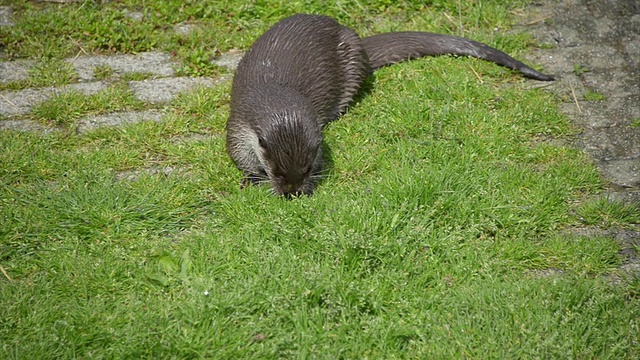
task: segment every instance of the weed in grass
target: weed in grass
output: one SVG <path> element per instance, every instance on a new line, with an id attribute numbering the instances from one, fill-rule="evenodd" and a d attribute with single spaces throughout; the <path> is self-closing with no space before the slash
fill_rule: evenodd
<path id="1" fill-rule="evenodd" d="M 636 119 L 631 120 L 630 125 L 631 127 L 636 128 L 640 128 L 640 118 L 636 118 Z"/>
<path id="2" fill-rule="evenodd" d="M 135 81 L 139 81 L 146 80 L 152 78 L 153 78 L 154 75 L 150 73 L 132 72 L 128 72 L 120 75 L 120 79 L 124 82 Z"/>
<path id="3" fill-rule="evenodd" d="M 626 291 L 625 297 L 630 301 L 635 300 L 639 300 L 640 298 L 640 277 L 632 277 L 629 281 Z M 640 249 L 636 248 L 636 252 L 640 253 Z"/>
<path id="4" fill-rule="evenodd" d="M 5 90 L 19 90 L 30 87 L 29 86 L 29 82 L 26 80 L 16 80 L 18 81 L 13 81 L 2 83 L 0 83 L 0 90 L 4 91 Z"/>
<path id="5" fill-rule="evenodd" d="M 75 72 L 70 64 L 66 62 L 50 61 L 46 61 L 41 63 L 40 63 L 30 70 L 30 75 L 29 82 L 31 87 L 58 86 L 70 83 L 76 78 Z"/>
<path id="6" fill-rule="evenodd" d="M 590 72 L 591 70 L 579 64 L 575 64 L 573 69 L 573 73 L 578 76 L 579 76 L 587 72 Z"/>
<path id="7" fill-rule="evenodd" d="M 87 110 L 86 103 L 87 96 L 84 95 L 76 91 L 71 90 L 54 96 L 48 100 L 33 107 L 32 114 L 36 120 L 46 123 L 52 123 L 55 125 L 71 125 L 76 119 L 85 114 Z"/>
<path id="8" fill-rule="evenodd" d="M 215 76 L 219 71 L 218 66 L 212 63 L 211 60 L 215 54 L 201 45 L 195 48 L 189 48 L 188 53 L 183 55 L 183 64 L 177 71 L 178 75 L 185 76 Z"/>
<path id="9" fill-rule="evenodd" d="M 153 282 L 162 286 L 166 287 L 173 281 L 177 280 L 188 281 L 190 271 L 192 264 L 189 249 L 187 249 L 181 255 L 180 259 L 175 259 L 170 253 L 165 251 L 152 257 L 152 263 L 155 268 L 145 275 Z"/>
<path id="10" fill-rule="evenodd" d="M 115 85 L 117 86 L 112 86 L 103 91 L 91 96 L 89 100 L 90 103 L 89 108 L 98 112 L 111 112 L 119 110 L 139 109 L 143 107 L 144 103 L 136 99 L 132 91 L 126 87 Z"/>
<path id="11" fill-rule="evenodd" d="M 588 90 L 584 95 L 584 99 L 587 101 L 602 101 L 607 100 L 607 97 L 604 95 L 594 91 L 590 90 Z"/>
<path id="12" fill-rule="evenodd" d="M 24 80 L 17 81 L 6 83 L 0 83 L 0 90 L 19 90 L 27 88 L 34 88 L 65 85 L 70 83 L 76 79 L 76 74 L 71 65 L 67 62 L 55 60 L 50 60 L 37 63 L 29 69 L 29 77 Z"/>
<path id="13" fill-rule="evenodd" d="M 102 80 L 110 78 L 114 73 L 113 69 L 111 69 L 111 67 L 107 65 L 102 65 L 95 67 L 93 70 L 94 75 L 97 80 Z"/>

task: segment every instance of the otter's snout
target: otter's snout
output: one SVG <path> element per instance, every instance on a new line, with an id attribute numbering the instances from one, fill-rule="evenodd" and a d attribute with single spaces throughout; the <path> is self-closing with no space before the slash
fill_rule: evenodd
<path id="1" fill-rule="evenodd" d="M 313 187 L 306 181 L 302 180 L 302 181 L 293 182 L 289 183 L 282 182 L 278 184 L 274 184 L 274 189 L 277 195 L 280 195 L 288 199 L 292 199 L 292 198 L 306 195 L 308 196 L 312 195 L 313 191 Z"/>
<path id="2" fill-rule="evenodd" d="M 285 184 L 283 187 L 282 191 L 282 195 L 289 199 L 293 197 L 295 197 L 303 195 L 304 193 L 302 190 L 302 184 Z"/>

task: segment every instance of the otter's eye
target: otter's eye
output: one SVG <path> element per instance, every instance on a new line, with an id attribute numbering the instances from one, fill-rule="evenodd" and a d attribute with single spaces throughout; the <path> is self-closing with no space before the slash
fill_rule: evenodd
<path id="1" fill-rule="evenodd" d="M 262 137 L 258 137 L 258 142 L 260 146 L 260 147 L 265 148 L 266 148 L 266 140 Z"/>

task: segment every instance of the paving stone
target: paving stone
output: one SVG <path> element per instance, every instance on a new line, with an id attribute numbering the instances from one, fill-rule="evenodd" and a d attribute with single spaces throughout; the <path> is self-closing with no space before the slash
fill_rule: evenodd
<path id="1" fill-rule="evenodd" d="M 171 166 L 160 167 L 160 166 L 146 168 L 133 170 L 118 172 L 115 176 L 117 180 L 132 181 L 136 181 L 142 176 L 146 174 L 151 175 L 156 175 L 163 174 L 164 176 L 168 176 L 174 174 L 180 174 L 185 172 L 185 169 L 183 169 Z"/>
<path id="2" fill-rule="evenodd" d="M 214 134 L 188 133 L 190 134 L 173 136 L 168 140 L 173 144 L 185 144 L 195 142 L 208 141 L 217 136 L 221 135 L 213 133 Z"/>
<path id="3" fill-rule="evenodd" d="M 26 131 L 36 131 L 44 133 L 49 133 L 57 129 L 45 127 L 41 124 L 31 120 L 6 120 L 4 121 L 0 121 L 0 130 Z"/>
<path id="4" fill-rule="evenodd" d="M 611 126 L 605 128 L 589 129 L 585 131 L 577 142 L 579 146 L 583 148 L 590 153 L 594 157 L 603 161 L 609 161 L 615 159 L 625 159 L 640 158 L 640 132 L 628 132 L 627 128 L 623 126 Z M 640 180 L 640 174 L 637 179 Z"/>
<path id="5" fill-rule="evenodd" d="M 79 83 L 66 85 L 61 88 L 55 88 L 55 93 L 68 91 L 70 90 L 74 90 L 86 95 L 92 95 L 104 90 L 108 88 L 109 84 L 104 81 L 96 81 L 98 82 L 86 83 Z"/>
<path id="6" fill-rule="evenodd" d="M 552 0 L 542 0 L 535 8 L 543 14 L 528 14 L 536 18 L 551 19 L 526 28 L 543 43 L 550 44 L 556 49 L 541 49 L 537 51 L 537 61 L 533 62 L 542 66 L 561 76 L 550 89 L 568 101 L 560 107 L 583 131 L 575 145 L 590 155 L 599 168 L 601 173 L 608 181 L 608 188 L 618 190 L 617 198 L 634 205 L 639 205 L 640 173 L 640 129 L 631 125 L 640 115 L 640 3 L 636 0 L 576 0 L 568 2 L 560 2 Z M 587 236 L 610 236 L 620 243 L 624 262 L 619 270 L 623 276 L 616 275 L 608 276 L 613 283 L 621 283 L 620 279 L 628 275 L 637 278 L 640 274 L 640 257 L 637 251 L 640 237 L 640 225 L 636 225 L 636 229 L 631 231 L 623 228 L 587 230 Z M 587 89 L 603 94 L 608 99 L 600 101 L 579 102 L 580 108 L 575 104 L 568 88 L 573 88 L 579 93 L 575 96 L 580 100 Z M 575 64 L 591 71 L 580 74 L 574 73 Z"/>
<path id="7" fill-rule="evenodd" d="M 125 16 L 130 19 L 136 22 L 141 22 L 144 18 L 144 14 L 141 12 L 136 11 L 132 11 L 130 12 L 125 12 L 124 15 Z"/>
<path id="8" fill-rule="evenodd" d="M 130 88 L 134 91 L 134 95 L 140 100 L 156 104 L 168 102 L 174 99 L 180 93 L 194 88 L 200 86 L 211 87 L 216 85 L 227 79 L 227 77 L 222 77 L 215 80 L 208 78 L 178 77 L 176 78 L 171 78 L 155 79 L 139 81 L 131 81 L 129 84 Z"/>
<path id="9" fill-rule="evenodd" d="M 212 63 L 219 66 L 224 67 L 232 71 L 236 69 L 238 65 L 244 54 L 241 50 L 237 49 L 233 49 L 226 53 L 213 60 Z"/>
<path id="10" fill-rule="evenodd" d="M 0 115 L 8 117 L 27 114 L 31 111 L 32 107 L 48 99 L 54 95 L 74 90 L 87 95 L 91 95 L 108 88 L 107 82 L 93 82 L 91 83 L 84 83 L 72 84 L 60 87 L 52 87 L 33 89 L 27 89 L 16 91 L 10 91 L 0 92 Z"/>
<path id="11" fill-rule="evenodd" d="M 572 65 L 580 65 L 590 70 L 610 69 L 613 67 L 621 67 L 625 65 L 625 61 L 624 56 L 617 51 L 614 47 L 601 44 L 584 44 L 584 45 L 563 49 L 564 57 L 574 63 Z M 573 71 L 573 66 L 568 69 Z"/>
<path id="12" fill-rule="evenodd" d="M 149 73 L 161 77 L 169 77 L 174 75 L 174 72 L 169 54 L 158 52 L 148 52 L 135 55 L 121 55 L 83 56 L 67 60 L 74 68 L 81 80 L 90 81 L 95 79 L 94 69 L 99 66 L 108 66 L 114 71 L 118 73 Z"/>
<path id="13" fill-rule="evenodd" d="M 640 210 L 640 189 L 633 191 L 608 191 L 606 195 L 608 199 L 615 201 L 620 201 L 628 203 L 633 204 Z M 637 241 L 640 246 L 640 224 L 637 224 L 636 226 L 638 230 L 638 235 Z"/>
<path id="14" fill-rule="evenodd" d="M 13 26 L 14 24 L 12 20 L 11 21 L 12 11 L 11 7 L 7 6 L 0 6 L 0 27 L 5 26 Z"/>
<path id="15" fill-rule="evenodd" d="M 181 24 L 176 24 L 173 29 L 175 33 L 182 36 L 186 36 L 190 34 L 198 28 L 198 25 L 194 24 L 184 23 L 179 23 Z"/>
<path id="16" fill-rule="evenodd" d="M 602 171 L 604 176 L 617 185 L 628 188 L 640 188 L 640 158 L 634 159 L 624 159 L 607 161 L 603 161 L 598 164 Z"/>
<path id="17" fill-rule="evenodd" d="M 552 44 L 556 49 L 538 49 L 536 63 L 561 76 L 549 89 L 568 101 L 560 107 L 574 122 L 584 130 L 576 145 L 592 156 L 612 185 L 624 187 L 640 185 L 639 157 L 640 151 L 640 129 L 629 125 L 640 116 L 640 72 L 638 68 L 640 49 L 640 7 L 637 1 L 606 0 L 598 1 L 580 0 L 559 3 L 551 0 L 544 0 L 535 8 L 543 14 L 528 14 L 536 18 L 552 19 L 552 21 L 538 22 L 532 27 L 526 27 L 543 43 Z M 583 101 L 587 91 L 596 91 L 607 98 L 601 101 Z M 586 72 L 575 74 L 575 66 L 586 68 Z M 580 101 L 575 105 L 574 96 Z"/>
<path id="18" fill-rule="evenodd" d="M 60 3 L 72 3 L 85 1 L 83 0 L 42 0 L 43 2 Z"/>
<path id="19" fill-rule="evenodd" d="M 24 80 L 29 77 L 29 70 L 36 62 L 29 60 L 19 60 L 17 61 L 8 61 L 0 62 L 0 83 L 5 83 L 15 81 Z"/>
<path id="20" fill-rule="evenodd" d="M 608 98 L 612 96 L 623 97 L 627 97 L 640 94 L 640 76 L 630 77 L 628 72 L 621 72 L 615 73 L 606 73 L 592 72 L 583 74 L 582 77 L 584 85 L 591 89 L 595 89 L 599 93 L 604 95 Z"/>
<path id="21" fill-rule="evenodd" d="M 78 126 L 78 133 L 83 134 L 94 130 L 100 127 L 111 126 L 116 126 L 147 121 L 160 121 L 162 118 L 162 112 L 157 110 L 150 110 L 146 111 L 141 111 L 119 112 L 101 115 L 87 117 L 80 120 Z"/>

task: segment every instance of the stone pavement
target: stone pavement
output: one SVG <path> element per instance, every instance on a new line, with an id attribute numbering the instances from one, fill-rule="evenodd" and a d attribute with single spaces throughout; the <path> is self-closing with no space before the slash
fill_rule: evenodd
<path id="1" fill-rule="evenodd" d="M 561 76 L 550 89 L 566 100 L 561 109 L 584 131 L 575 145 L 590 154 L 614 189 L 640 189 L 640 3 L 636 0 L 587 0 L 555 1 L 545 0 L 541 5 L 531 8 L 527 21 L 532 25 L 527 28 L 541 43 L 554 45 L 553 49 L 538 50 L 532 62 L 543 65 L 546 71 Z M 603 94 L 607 99 L 600 101 L 584 101 L 587 92 Z"/>
<path id="2" fill-rule="evenodd" d="M 134 55 L 80 56 L 64 60 L 73 68 L 77 76 L 77 83 L 56 87 L 32 88 L 14 91 L 0 91 L 0 129 L 10 129 L 20 131 L 35 131 L 48 132 L 58 130 L 27 119 L 33 107 L 56 95 L 69 91 L 75 91 L 88 95 L 95 94 L 110 87 L 110 82 L 97 80 L 94 73 L 95 68 L 108 67 L 118 77 L 126 74 L 141 73 L 150 75 L 149 79 L 138 81 L 129 81 L 127 84 L 137 99 L 148 103 L 153 110 L 119 112 L 97 116 L 91 116 L 80 119 L 77 128 L 78 132 L 83 133 L 101 126 L 115 126 L 126 123 L 145 121 L 159 121 L 162 116 L 162 108 L 179 94 L 200 86 L 211 87 L 232 79 L 229 75 L 213 79 L 200 77 L 177 77 L 174 69 L 177 64 L 172 63 L 169 54 L 158 52 L 148 52 Z M 27 79 L 31 68 L 38 65 L 33 60 L 18 60 L 9 62 L 0 60 L 0 84 Z M 212 61 L 217 65 L 233 70 L 243 54 L 237 51 L 232 51 Z M 12 8 L 8 6 L 0 6 L 0 29 L 5 26 L 13 26 L 12 17 Z M 175 26 L 174 31 L 183 36 L 193 30 L 190 26 Z M 126 15 L 135 18 L 143 18 L 143 13 L 130 12 Z"/>
<path id="3" fill-rule="evenodd" d="M 543 0 L 529 8 L 522 22 L 523 29 L 529 32 L 542 44 L 550 44 L 551 48 L 538 50 L 529 57 L 532 63 L 543 65 L 546 72 L 555 74 L 560 78 L 546 88 L 565 100 L 560 109 L 583 131 L 576 140 L 575 145 L 590 155 L 608 182 L 607 197 L 628 202 L 640 207 L 640 0 Z M 619 229 L 581 228 L 573 231 L 580 235 L 612 236 L 621 243 L 626 258 L 622 270 L 640 275 L 640 257 L 637 250 L 640 246 L 640 225 Z M 604 95 L 604 100 L 588 101 L 584 98 L 595 93 Z"/>
<path id="4" fill-rule="evenodd" d="M 152 75 L 150 79 L 138 81 L 129 81 L 127 85 L 137 99 L 148 103 L 157 110 L 130 112 L 119 112 L 98 116 L 86 117 L 78 121 L 78 132 L 86 132 L 100 126 L 116 126 L 120 124 L 141 121 L 158 121 L 161 117 L 162 105 L 168 103 L 181 93 L 199 86 L 211 87 L 230 80 L 230 76 L 222 76 L 216 79 L 198 77 L 175 77 L 174 67 L 168 54 L 157 52 L 148 52 L 135 55 L 86 56 L 66 59 L 76 73 L 79 81 L 78 83 L 57 87 L 33 88 L 14 91 L 0 91 L 0 115 L 6 119 L 0 122 L 0 129 L 52 131 L 56 128 L 49 128 L 26 118 L 34 106 L 58 94 L 72 90 L 88 95 L 94 94 L 109 87 L 109 82 L 95 79 L 94 71 L 97 67 L 108 66 L 118 76 L 135 73 L 143 73 Z M 33 61 L 21 60 L 9 62 L 0 62 L 0 82 L 9 82 L 28 78 L 30 68 L 36 65 Z M 234 67 L 242 54 L 236 52 L 222 57 L 218 60 L 221 66 Z"/>

